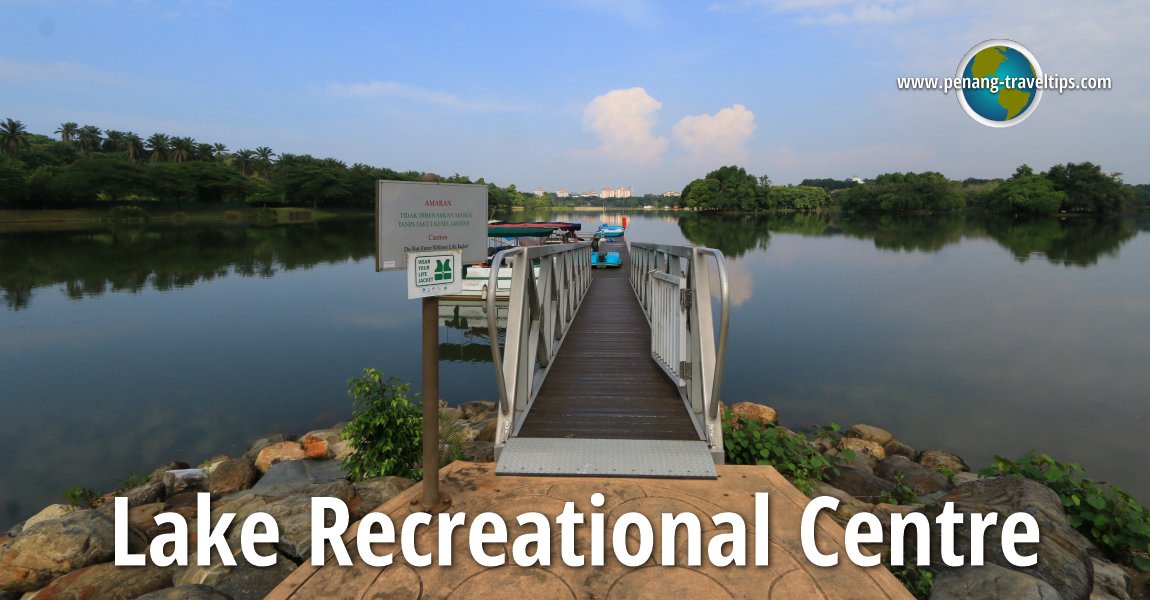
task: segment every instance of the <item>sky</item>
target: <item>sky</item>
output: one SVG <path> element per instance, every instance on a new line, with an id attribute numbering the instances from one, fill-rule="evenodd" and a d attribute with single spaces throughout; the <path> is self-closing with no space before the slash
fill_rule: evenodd
<path id="1" fill-rule="evenodd" d="M 807 178 L 872 177 L 884 172 L 934 170 L 955 179 L 1008 176 L 1023 162 L 1040 171 L 1058 163 L 1091 161 L 1135 184 L 1150 181 L 1150 5 L 1143 0 L 1105 2 L 896 0 L 726 0 L 695 2 L 604 0 L 333 2 L 210 0 L 0 0 L 0 117 L 21 120 L 30 132 L 50 135 L 66 121 L 147 135 L 159 132 L 239 149 L 268 146 L 278 153 L 305 154 L 404 170 L 466 175 L 524 189 L 584 191 L 628 185 L 636 195 L 676 190 L 719 166 L 735 164 L 782 185 Z M 1011 39 L 1028 48 L 1048 75 L 1111 78 L 1113 88 L 1105 91 L 1046 92 L 1027 120 L 1009 128 L 987 128 L 964 114 L 953 92 L 898 90 L 897 77 L 952 77 L 966 51 L 986 39 Z"/>

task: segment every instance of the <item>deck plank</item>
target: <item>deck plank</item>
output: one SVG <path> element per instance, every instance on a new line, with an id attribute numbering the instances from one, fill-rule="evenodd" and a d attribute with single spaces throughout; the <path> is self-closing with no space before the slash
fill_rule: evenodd
<path id="1" fill-rule="evenodd" d="M 650 329 L 629 281 L 629 255 L 625 243 L 610 243 L 607 250 L 620 252 L 623 264 L 619 269 L 594 269 L 594 280 L 557 357 L 517 437 L 612 439 L 688 440 L 700 439 L 675 386 L 650 356 Z"/>

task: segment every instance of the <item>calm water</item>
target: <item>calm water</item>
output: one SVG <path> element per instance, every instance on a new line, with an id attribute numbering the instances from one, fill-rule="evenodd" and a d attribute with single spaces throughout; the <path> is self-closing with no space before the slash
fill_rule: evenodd
<path id="1" fill-rule="evenodd" d="M 1150 502 L 1150 479 L 1142 468 L 1150 449 L 1146 428 L 1150 407 L 1150 226 L 1146 220 L 1052 220 L 1026 224 L 977 218 L 855 219 L 814 215 L 715 218 L 644 213 L 629 215 L 631 240 L 710 245 L 726 252 L 735 303 L 724 390 L 727 403 L 748 400 L 776 406 L 785 424 L 869 422 L 886 428 L 914 446 L 951 449 L 981 467 L 996 453 L 1011 457 L 1033 448 L 1082 463 L 1093 478 L 1111 481 Z M 107 490 L 125 478 L 173 458 L 196 462 L 215 454 L 242 452 L 249 440 L 264 434 L 327 426 L 351 416 L 345 381 L 370 365 L 418 385 L 418 303 L 406 300 L 404 274 L 375 274 L 371 222 L 337 222 L 268 228 L 236 226 L 0 233 L 0 440 L 0 525 L 20 520 L 74 485 Z M 496 398 L 485 338 L 459 323 L 440 329 L 442 396 L 452 404 Z M 535 216 L 599 223 L 601 214 L 578 213 Z"/>

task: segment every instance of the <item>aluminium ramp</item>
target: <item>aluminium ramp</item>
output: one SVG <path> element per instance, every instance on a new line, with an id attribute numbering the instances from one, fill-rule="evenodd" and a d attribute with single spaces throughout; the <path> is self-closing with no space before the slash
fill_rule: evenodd
<path id="1" fill-rule="evenodd" d="M 508 440 L 499 457 L 496 469 L 496 475 L 546 475 L 716 479 L 715 461 L 706 443 L 700 440 L 646 440 L 624 439 L 534 438 L 519 437 Z"/>

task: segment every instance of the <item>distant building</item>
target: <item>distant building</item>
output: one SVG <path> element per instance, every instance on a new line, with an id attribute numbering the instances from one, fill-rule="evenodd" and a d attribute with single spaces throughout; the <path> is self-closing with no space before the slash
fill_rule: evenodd
<path id="1" fill-rule="evenodd" d="M 681 196 L 681 192 L 677 191 L 667 191 L 661 194 L 664 197 L 679 197 Z"/>
<path id="2" fill-rule="evenodd" d="M 569 194 L 566 188 L 557 188 L 556 193 L 557 198 L 568 198 Z"/>
<path id="3" fill-rule="evenodd" d="M 630 198 L 632 194 L 630 187 L 619 187 L 617 188 L 603 188 L 600 193 L 600 198 Z"/>
<path id="4" fill-rule="evenodd" d="M 541 188 L 538 188 L 532 191 L 535 197 L 541 197 L 545 194 L 545 190 Z"/>
<path id="5" fill-rule="evenodd" d="M 857 184 L 863 184 L 864 180 L 861 178 L 857 176 L 853 176 L 849 178 L 849 180 Z"/>

